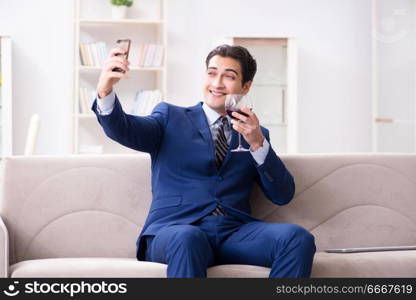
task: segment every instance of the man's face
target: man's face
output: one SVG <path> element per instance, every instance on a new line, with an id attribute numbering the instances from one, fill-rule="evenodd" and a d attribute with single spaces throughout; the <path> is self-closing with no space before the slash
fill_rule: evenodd
<path id="1" fill-rule="evenodd" d="M 205 81 L 203 86 L 204 92 L 205 103 L 215 111 L 221 114 L 225 114 L 225 102 L 227 94 L 245 94 L 249 91 L 252 81 L 246 82 L 243 87 L 242 80 L 242 73 L 240 63 L 233 58 L 216 55 L 210 59 L 208 67 L 206 71 Z"/>

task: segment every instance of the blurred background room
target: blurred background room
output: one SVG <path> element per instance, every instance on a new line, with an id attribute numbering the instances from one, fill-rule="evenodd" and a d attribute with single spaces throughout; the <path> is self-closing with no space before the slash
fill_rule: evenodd
<path id="1" fill-rule="evenodd" d="M 183 106 L 191 106 L 201 100 L 206 56 L 215 46 L 225 43 L 246 46 L 258 62 L 258 70 L 250 93 L 261 124 L 270 129 L 272 145 L 278 153 L 404 152 L 416 152 L 416 1 L 410 0 L 134 0 L 131 6 L 116 6 L 124 1 L 96 0 L 0 0 L 1 71 L 0 84 L 1 155 L 39 155 L 132 153 L 132 151 L 111 141 L 104 134 L 90 108 L 101 65 L 118 38 L 130 38 L 132 42 L 130 53 L 131 77 L 115 86 L 125 112 L 146 115 L 158 101 L 164 101 Z"/>

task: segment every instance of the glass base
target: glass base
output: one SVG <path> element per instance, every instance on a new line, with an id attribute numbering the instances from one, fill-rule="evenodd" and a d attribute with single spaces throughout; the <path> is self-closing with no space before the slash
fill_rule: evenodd
<path id="1" fill-rule="evenodd" d="M 238 147 L 230 151 L 233 152 L 246 152 L 251 150 L 246 148 L 245 148 L 241 146 L 238 146 Z"/>

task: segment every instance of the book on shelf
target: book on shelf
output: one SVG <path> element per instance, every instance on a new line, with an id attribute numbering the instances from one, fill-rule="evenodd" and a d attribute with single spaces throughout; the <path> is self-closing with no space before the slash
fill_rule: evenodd
<path id="1" fill-rule="evenodd" d="M 144 57 L 145 50 L 146 46 L 145 44 L 141 44 L 140 46 L 139 44 L 138 60 L 138 66 L 142 66 L 143 65 Z"/>
<path id="2" fill-rule="evenodd" d="M 149 44 L 147 48 L 145 49 L 147 50 L 144 55 L 145 59 L 144 57 L 143 67 L 151 67 L 152 65 L 155 49 L 153 44 Z"/>
<path id="3" fill-rule="evenodd" d="M 91 108 L 93 102 L 95 97 L 95 91 L 91 89 L 89 89 L 85 87 L 80 87 L 79 90 L 79 112 L 82 114 L 93 114 L 93 113 L 90 108 Z"/>
<path id="4" fill-rule="evenodd" d="M 139 46 L 138 62 L 138 66 L 141 67 L 161 67 L 163 63 L 163 57 L 164 49 L 163 45 L 153 44 L 143 44 Z"/>
<path id="5" fill-rule="evenodd" d="M 158 67 L 162 67 L 163 63 L 164 47 L 161 45 L 157 45 L 157 47 L 155 55 L 153 61 L 154 59 L 154 65 Z"/>
<path id="6" fill-rule="evenodd" d="M 160 90 L 141 90 L 137 91 L 134 99 L 131 112 L 133 115 L 142 116 L 150 115 L 153 109 L 158 103 L 162 101 L 162 94 Z"/>
<path id="7" fill-rule="evenodd" d="M 80 43 L 80 59 L 81 65 L 86 66 L 93 66 L 97 67 L 102 66 L 107 57 L 107 47 L 105 43 L 101 41 L 97 42 L 89 43 Z"/>

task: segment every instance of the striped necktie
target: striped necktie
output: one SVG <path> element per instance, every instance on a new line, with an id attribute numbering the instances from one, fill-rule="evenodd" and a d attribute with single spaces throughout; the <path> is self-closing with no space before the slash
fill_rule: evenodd
<path id="1" fill-rule="evenodd" d="M 220 168 L 226 155 L 228 151 L 228 145 L 226 137 L 225 138 L 224 127 L 227 123 L 228 125 L 228 121 L 226 116 L 223 116 L 218 119 L 219 123 L 216 135 L 215 144 L 215 159 L 217 168 Z"/>
<path id="2" fill-rule="evenodd" d="M 216 132 L 215 145 L 215 157 L 216 165 L 218 169 L 220 168 L 227 153 L 229 148 L 226 137 L 225 138 L 224 127 L 228 122 L 227 118 L 226 116 L 222 116 L 216 121 L 220 123 L 219 124 Z M 227 214 L 221 206 L 222 205 L 217 205 L 217 207 L 209 214 L 212 215 L 221 215 L 223 216 L 228 215 Z"/>

